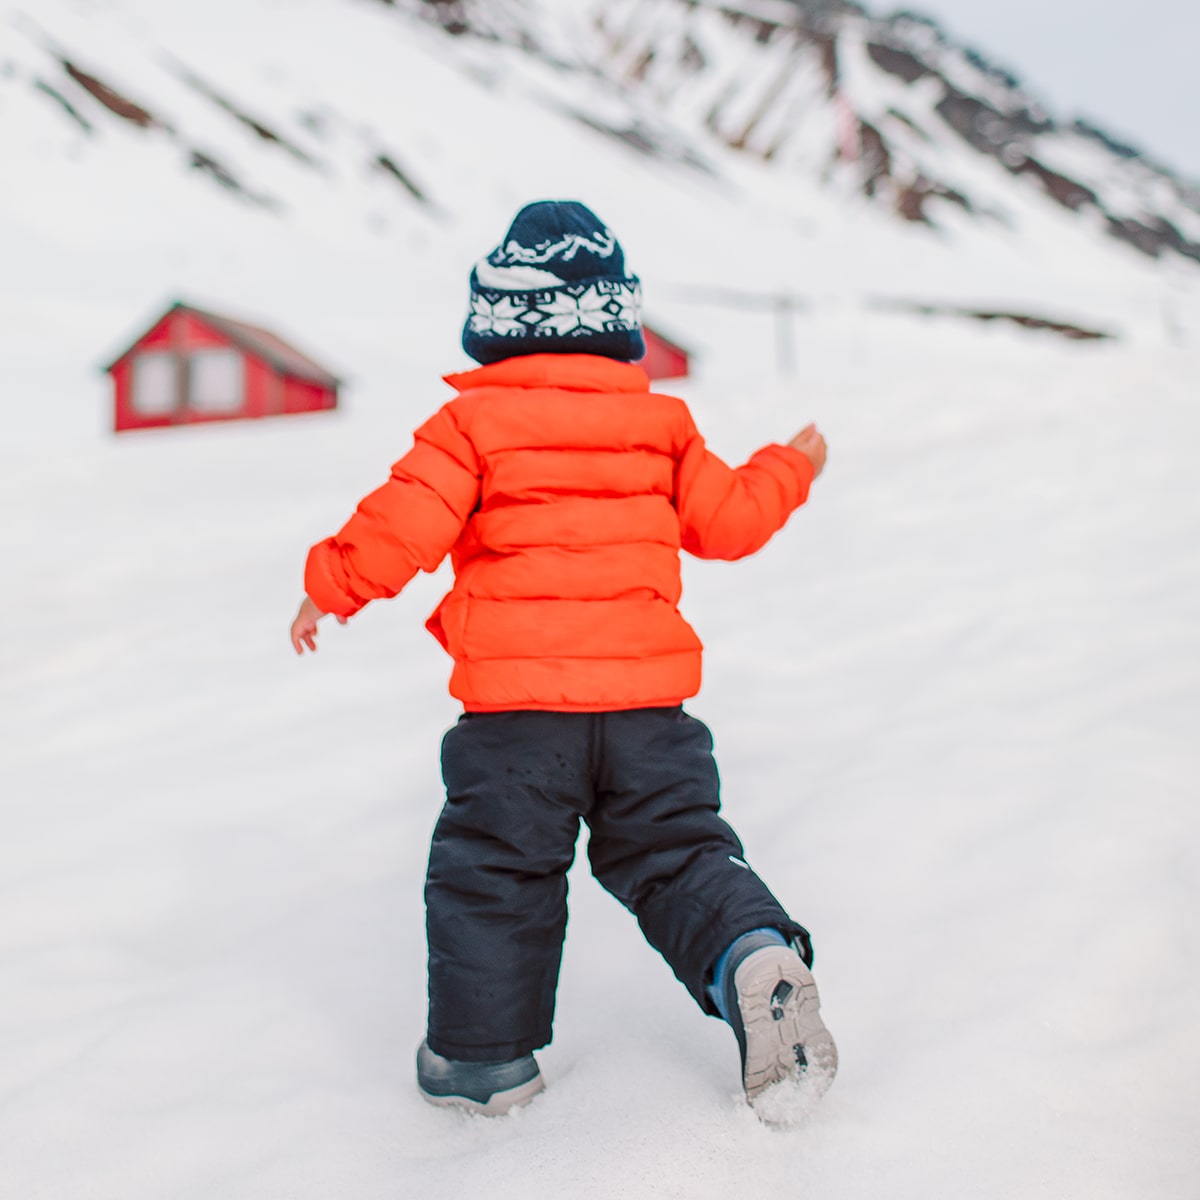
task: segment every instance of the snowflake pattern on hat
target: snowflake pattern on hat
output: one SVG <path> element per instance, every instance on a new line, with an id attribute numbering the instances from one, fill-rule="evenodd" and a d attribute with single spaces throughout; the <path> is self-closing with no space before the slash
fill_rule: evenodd
<path id="1" fill-rule="evenodd" d="M 501 293 L 478 291 L 472 295 L 469 327 L 472 333 L 504 337 L 564 337 L 606 332 L 631 331 L 640 328 L 640 287 L 636 284 L 611 281 L 598 281 L 583 287 L 565 287 L 533 293 Z"/>
<path id="2" fill-rule="evenodd" d="M 614 234 L 586 207 L 574 201 L 545 201 L 528 205 L 519 212 L 502 242 L 477 264 L 471 275 L 471 306 L 463 333 L 463 348 L 480 363 L 518 355 L 547 352 L 594 353 L 632 362 L 643 355 L 640 281 L 625 271 L 623 252 Z"/>
<path id="3" fill-rule="evenodd" d="M 523 334 L 524 327 L 521 321 L 522 315 L 530 310 L 515 302 L 513 295 L 504 294 L 490 300 L 485 293 L 477 292 L 471 296 L 472 311 L 469 320 L 469 330 L 477 334 L 491 334 L 503 337 Z"/>

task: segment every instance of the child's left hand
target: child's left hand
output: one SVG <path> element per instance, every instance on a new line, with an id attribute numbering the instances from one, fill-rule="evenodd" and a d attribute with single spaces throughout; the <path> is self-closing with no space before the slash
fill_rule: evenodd
<path id="1" fill-rule="evenodd" d="M 298 613 L 291 626 L 291 642 L 297 654 L 303 654 L 305 646 L 311 652 L 317 652 L 316 640 L 319 620 L 327 614 L 320 610 L 310 598 L 305 596 Z M 346 618 L 338 616 L 338 621 L 342 624 L 346 624 Z"/>

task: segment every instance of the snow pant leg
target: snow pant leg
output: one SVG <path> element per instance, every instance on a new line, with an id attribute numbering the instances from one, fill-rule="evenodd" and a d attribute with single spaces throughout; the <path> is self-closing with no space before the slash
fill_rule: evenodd
<path id="1" fill-rule="evenodd" d="M 444 737 L 441 760 L 448 797 L 433 834 L 425 893 L 429 952 L 428 1044 L 438 1055 L 464 1061 L 503 1061 L 519 1057 L 550 1042 L 567 909 L 566 873 L 573 860 L 581 812 L 590 805 L 592 792 L 588 762 L 588 718 L 579 714 L 514 712 L 465 715 Z"/>
<path id="2" fill-rule="evenodd" d="M 719 814 L 719 782 L 709 731 L 704 724 L 677 708 L 633 710 L 603 714 L 601 751 L 596 778 L 596 801 L 587 816 L 590 832 L 588 852 L 595 877 L 635 914 L 648 941 L 659 951 L 705 1013 L 719 1015 L 705 989 L 715 959 L 738 936 L 755 928 L 775 927 L 788 936 L 808 940 L 807 932 L 792 920 L 761 879 L 746 865 L 741 841 Z"/>

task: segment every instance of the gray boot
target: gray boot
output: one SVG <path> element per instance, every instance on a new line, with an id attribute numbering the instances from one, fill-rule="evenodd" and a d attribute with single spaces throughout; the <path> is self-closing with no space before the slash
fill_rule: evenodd
<path id="1" fill-rule="evenodd" d="M 744 1090 L 751 1103 L 773 1084 L 790 1079 L 801 1083 L 817 1097 L 831 1085 L 838 1063 L 836 1046 L 819 1013 L 819 999 L 815 982 L 805 962 L 791 945 L 780 945 L 778 939 L 753 932 L 735 941 L 724 975 L 723 1008 L 737 1038 L 742 1060 Z"/>
<path id="2" fill-rule="evenodd" d="M 435 1053 L 423 1040 L 417 1052 L 418 1089 L 427 1101 L 437 1106 L 454 1107 L 481 1115 L 498 1116 L 528 1102 L 545 1087 L 533 1054 L 506 1062 L 470 1062 L 447 1059 Z"/>

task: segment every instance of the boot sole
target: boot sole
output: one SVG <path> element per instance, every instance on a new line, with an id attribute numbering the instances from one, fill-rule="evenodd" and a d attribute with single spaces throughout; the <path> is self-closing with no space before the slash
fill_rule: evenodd
<path id="1" fill-rule="evenodd" d="M 836 1046 L 819 1013 L 820 1002 L 814 978 L 797 954 L 790 947 L 772 946 L 752 952 L 736 969 L 734 982 L 744 1033 L 743 1082 L 747 1099 L 752 1103 L 775 1084 L 788 1080 L 801 1082 L 814 1099 L 824 1093 L 833 1081 L 838 1063 Z"/>
<path id="2" fill-rule="evenodd" d="M 438 1107 L 459 1109 L 476 1115 L 499 1116 L 527 1104 L 545 1088 L 544 1081 L 540 1075 L 514 1088 L 495 1093 L 484 1103 L 464 1096 L 450 1095 L 436 1095 L 426 1091 L 418 1085 L 421 1096 L 429 1103 Z"/>

